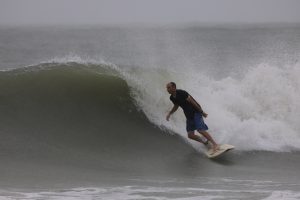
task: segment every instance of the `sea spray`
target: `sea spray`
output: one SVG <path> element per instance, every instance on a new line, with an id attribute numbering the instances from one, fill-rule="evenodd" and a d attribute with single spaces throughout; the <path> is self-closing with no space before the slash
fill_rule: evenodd
<path id="1" fill-rule="evenodd" d="M 166 113 L 171 109 L 172 104 L 169 100 L 169 95 L 166 91 L 166 83 L 170 81 L 176 82 L 178 88 L 187 90 L 193 97 L 199 101 L 203 108 L 209 115 L 205 120 L 211 130 L 209 130 L 219 143 L 229 143 L 237 146 L 237 149 L 246 151 L 257 150 L 275 151 L 284 152 L 288 151 L 299 150 L 300 142 L 300 130 L 299 123 L 300 117 L 299 64 L 292 66 L 279 67 L 266 64 L 260 64 L 249 69 L 238 77 L 228 77 L 218 80 L 196 71 L 187 68 L 180 71 L 175 71 L 171 69 L 131 69 L 124 77 L 133 90 L 134 97 L 138 105 L 145 113 L 150 121 L 161 127 L 165 127 L 179 134 L 186 138 L 184 115 L 180 112 L 175 113 L 171 118 L 170 123 L 165 120 Z M 197 147 L 195 142 L 193 146 Z"/>

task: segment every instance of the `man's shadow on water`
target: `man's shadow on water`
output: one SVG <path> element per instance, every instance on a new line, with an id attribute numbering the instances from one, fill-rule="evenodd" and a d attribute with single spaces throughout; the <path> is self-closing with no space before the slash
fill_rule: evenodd
<path id="1" fill-rule="evenodd" d="M 227 153 L 224 155 L 219 156 L 216 158 L 208 158 L 211 162 L 226 166 L 232 166 L 237 164 L 236 161 L 236 160 L 233 155 L 227 155 Z M 228 152 L 228 154 L 229 154 L 233 152 Z"/>
<path id="2" fill-rule="evenodd" d="M 186 159 L 187 163 L 192 165 L 193 166 L 197 165 L 201 165 L 209 163 L 213 163 L 225 166 L 233 166 L 237 164 L 237 162 L 239 154 L 236 152 L 230 151 L 223 154 L 215 158 L 208 158 L 205 154 L 205 150 L 200 152 L 196 151 L 192 152 L 186 156 Z"/>
<path id="3" fill-rule="evenodd" d="M 232 152 L 228 153 L 228 155 L 224 155 L 221 157 L 214 159 L 210 159 L 206 157 L 205 152 L 205 151 L 200 152 L 195 150 L 187 153 L 185 155 L 180 162 L 176 165 L 175 169 L 177 174 L 179 173 L 180 174 L 191 177 L 203 177 L 212 176 L 219 173 L 224 172 L 222 168 L 224 168 L 229 169 L 238 164 L 236 161 L 237 159 L 237 155 L 232 155 L 231 156 Z"/>
<path id="4" fill-rule="evenodd" d="M 212 159 L 208 158 L 205 153 L 206 153 L 207 149 L 206 148 L 202 148 L 198 150 L 194 149 L 193 147 L 189 146 L 184 153 L 177 157 L 178 159 L 175 161 L 173 171 L 174 169 L 176 173 L 178 173 L 189 176 L 206 176 L 210 174 L 214 174 L 215 170 L 217 170 L 218 171 L 220 167 L 230 168 L 240 164 L 241 152 L 234 150 L 225 153 L 219 157 Z"/>

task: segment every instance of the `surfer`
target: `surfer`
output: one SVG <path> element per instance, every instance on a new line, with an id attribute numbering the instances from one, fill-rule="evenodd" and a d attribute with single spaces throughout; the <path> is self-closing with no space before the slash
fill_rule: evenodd
<path id="1" fill-rule="evenodd" d="M 173 103 L 174 105 L 170 112 L 166 115 L 166 120 L 169 121 L 170 116 L 177 110 L 179 106 L 182 108 L 186 117 L 186 129 L 188 134 L 188 138 L 197 141 L 206 145 L 210 142 L 212 146 L 212 148 L 214 152 L 218 150 L 218 145 L 207 131 L 208 129 L 207 125 L 204 123 L 203 118 L 204 117 L 206 118 L 208 114 L 203 111 L 199 103 L 190 95 L 186 91 L 178 89 L 176 89 L 176 84 L 173 82 L 169 82 L 166 86 L 168 93 L 171 94 L 170 99 Z M 200 136 L 195 134 L 194 130 L 196 130 L 202 135 L 206 138 L 206 141 L 203 141 Z"/>

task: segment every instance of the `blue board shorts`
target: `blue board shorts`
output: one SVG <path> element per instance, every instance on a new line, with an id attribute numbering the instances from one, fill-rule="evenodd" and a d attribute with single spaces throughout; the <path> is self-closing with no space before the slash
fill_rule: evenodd
<path id="1" fill-rule="evenodd" d="M 194 118 L 192 119 L 187 119 L 186 124 L 186 128 L 187 132 L 189 132 L 197 130 L 205 131 L 208 130 L 208 126 L 205 124 L 203 119 L 202 114 L 197 112 L 197 113 L 194 114 Z"/>

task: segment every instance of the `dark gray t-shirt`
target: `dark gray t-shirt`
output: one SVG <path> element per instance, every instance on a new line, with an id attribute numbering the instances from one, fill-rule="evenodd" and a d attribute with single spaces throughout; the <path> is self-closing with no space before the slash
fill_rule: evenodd
<path id="1" fill-rule="evenodd" d="M 189 95 L 186 91 L 178 89 L 176 91 L 176 97 L 175 97 L 171 95 L 170 98 L 170 100 L 174 103 L 172 104 L 178 105 L 182 108 L 187 119 L 192 119 L 194 118 L 194 114 L 199 111 L 196 110 L 192 104 L 187 101 L 187 99 Z"/>

